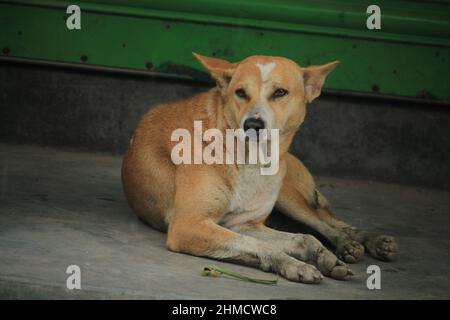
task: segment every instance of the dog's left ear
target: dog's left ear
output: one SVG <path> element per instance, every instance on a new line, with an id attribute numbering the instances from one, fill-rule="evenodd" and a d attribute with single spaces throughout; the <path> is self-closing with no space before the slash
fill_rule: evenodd
<path id="1" fill-rule="evenodd" d="M 231 78 L 237 66 L 237 63 L 231 63 L 225 60 L 203 56 L 194 52 L 192 53 L 210 73 L 212 77 L 216 80 L 217 84 L 222 88 L 226 88 L 231 80 Z"/>
<path id="2" fill-rule="evenodd" d="M 316 66 L 312 66 L 304 68 L 301 68 L 303 75 L 306 99 L 309 104 L 311 102 L 321 94 L 322 87 L 328 74 L 339 64 L 339 61 L 335 61 L 324 65 Z"/>

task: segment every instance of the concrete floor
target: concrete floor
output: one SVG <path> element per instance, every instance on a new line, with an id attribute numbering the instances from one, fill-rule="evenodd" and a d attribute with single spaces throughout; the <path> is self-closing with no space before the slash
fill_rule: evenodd
<path id="1" fill-rule="evenodd" d="M 200 272 L 205 265 L 212 263 L 253 276 L 270 278 L 274 276 L 255 269 L 169 252 L 164 247 L 165 236 L 141 223 L 130 210 L 122 193 L 120 181 L 120 157 L 36 147 L 0 144 L 0 298 L 119 298 L 170 299 L 174 298 L 213 299 L 399 299 L 450 299 L 450 227 L 450 192 L 397 185 L 322 177 L 317 178 L 319 187 L 334 205 L 335 210 L 340 217 L 356 226 L 367 226 L 396 237 L 401 251 L 396 262 L 384 263 L 366 257 L 359 265 L 353 265 L 356 276 L 347 283 L 326 278 L 320 285 L 307 285 L 290 282 L 280 278 L 277 286 L 267 286 L 228 279 L 203 277 Z M 382 271 L 381 290 L 367 290 L 365 269 L 372 264 L 380 265 Z M 82 290 L 69 291 L 66 287 L 66 267 L 73 264 L 80 266 Z"/>

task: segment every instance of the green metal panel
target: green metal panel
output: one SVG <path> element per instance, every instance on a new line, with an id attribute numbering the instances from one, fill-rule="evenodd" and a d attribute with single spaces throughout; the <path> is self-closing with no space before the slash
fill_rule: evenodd
<path id="1" fill-rule="evenodd" d="M 192 56 L 191 51 L 236 61 L 252 54 L 278 55 L 288 57 L 303 65 L 318 64 L 338 59 L 343 63 L 330 77 L 326 88 L 412 97 L 421 97 L 450 100 L 450 1 L 426 1 L 378 0 L 382 15 L 382 30 L 371 31 L 366 28 L 366 8 L 372 2 L 363 0 L 320 1 L 266 0 L 203 0 L 193 1 L 171 0 L 115 0 L 73 1 L 49 0 L 36 1 L 24 0 L 8 1 L 0 0 L 0 56 L 36 59 L 158 72 L 187 76 L 197 79 L 205 79 L 206 75 Z M 82 30 L 71 30 L 66 29 L 66 7 L 71 4 L 79 5 L 82 12 Z"/>

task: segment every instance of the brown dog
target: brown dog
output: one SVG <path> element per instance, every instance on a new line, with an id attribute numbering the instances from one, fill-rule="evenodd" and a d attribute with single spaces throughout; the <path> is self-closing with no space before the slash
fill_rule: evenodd
<path id="1" fill-rule="evenodd" d="M 364 247 L 375 258 L 388 261 L 394 257 L 397 247 L 393 238 L 356 229 L 336 219 L 329 209 L 326 199 L 317 190 L 312 176 L 301 162 L 288 152 L 292 139 L 305 118 L 306 105 L 319 96 L 326 77 L 339 62 L 303 68 L 291 60 L 279 57 L 253 56 L 237 63 L 193 54 L 208 69 L 218 84 L 215 88 L 180 102 L 156 107 L 144 115 L 133 135 L 123 161 L 122 176 L 124 191 L 131 206 L 138 216 L 155 228 L 167 232 L 167 247 L 173 251 L 241 263 L 278 273 L 290 280 L 308 283 L 318 283 L 323 275 L 343 280 L 352 274 L 347 266 L 312 236 L 282 232 L 266 227 L 264 222 L 275 205 L 282 212 L 316 230 L 335 246 L 337 257 L 348 263 L 358 262 L 364 254 Z M 173 132 L 180 128 L 194 135 L 194 121 L 201 121 L 204 129 L 215 129 L 225 134 L 226 129 L 279 129 L 279 170 L 273 175 L 262 175 L 260 171 L 262 164 L 223 164 L 219 163 L 175 164 L 171 155 L 174 147 Z M 194 157 L 198 150 L 188 155 Z"/>

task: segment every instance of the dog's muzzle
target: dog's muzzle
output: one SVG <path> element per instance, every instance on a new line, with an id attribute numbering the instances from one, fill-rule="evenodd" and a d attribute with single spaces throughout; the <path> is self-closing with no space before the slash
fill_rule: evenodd
<path id="1" fill-rule="evenodd" d="M 244 121 L 243 127 L 244 131 L 246 131 L 250 129 L 254 129 L 258 134 L 260 129 L 261 130 L 265 128 L 265 122 L 260 118 L 250 117 Z"/>

